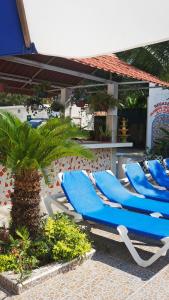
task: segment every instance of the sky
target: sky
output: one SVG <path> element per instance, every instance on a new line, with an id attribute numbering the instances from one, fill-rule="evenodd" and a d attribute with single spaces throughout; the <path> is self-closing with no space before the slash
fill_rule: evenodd
<path id="1" fill-rule="evenodd" d="M 83 57 L 114 53 L 120 51 L 129 49 L 144 45 L 162 41 L 169 40 L 169 20 L 168 16 L 169 8 L 169 0 L 92 0 L 24 0 L 24 3 L 31 39 L 35 44 L 39 53 L 58 56 L 73 57 Z"/>

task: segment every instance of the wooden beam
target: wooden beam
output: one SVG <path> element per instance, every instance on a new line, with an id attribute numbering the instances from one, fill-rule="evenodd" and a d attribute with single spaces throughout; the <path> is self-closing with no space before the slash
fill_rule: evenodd
<path id="1" fill-rule="evenodd" d="M 92 75 L 64 68 L 51 65 L 31 60 L 24 59 L 19 57 L 14 57 L 10 56 L 12 57 L 1 57 L 2 60 L 16 63 L 28 66 L 30 66 L 41 69 L 51 71 L 60 73 L 77 77 L 94 81 L 98 82 L 107 83 L 113 83 L 112 81 L 99 77 Z"/>
<path id="2" fill-rule="evenodd" d="M 105 86 L 108 85 L 103 83 L 101 84 L 97 83 L 99 84 L 90 84 L 84 85 L 70 86 L 66 87 L 69 89 L 73 89 L 71 90 L 78 89 L 83 89 L 84 87 L 84 89 L 88 88 L 97 87 Z M 53 89 L 49 91 L 51 91 L 52 92 L 56 90 L 54 89 Z"/>
<path id="3" fill-rule="evenodd" d="M 20 21 L 23 34 L 26 48 L 30 48 L 31 44 L 31 40 L 28 27 L 25 11 L 24 6 L 23 0 L 16 0 L 16 3 L 18 11 Z"/>
<path id="4" fill-rule="evenodd" d="M 25 83 L 28 82 L 24 79 L 17 78 L 11 77 L 0 75 L 0 79 L 3 80 L 15 82 L 21 83 Z M 38 85 L 41 83 L 35 82 L 31 81 L 33 82 L 29 83 L 31 85 Z M 55 90 L 57 90 L 56 87 Z M 22 88 L 21 86 L 20 89 Z"/>
<path id="5" fill-rule="evenodd" d="M 34 74 L 29 81 L 22 86 L 22 88 L 25 88 L 27 84 L 30 84 L 28 83 L 32 80 L 43 71 L 42 69 L 38 69 Z M 51 57 L 47 62 L 47 64 L 51 63 L 53 61 L 54 57 Z"/>
<path id="6" fill-rule="evenodd" d="M 11 80 L 11 82 L 13 78 L 13 81 L 16 81 L 25 83 L 26 85 L 29 84 L 39 84 L 44 83 L 44 80 L 37 79 L 36 81 L 29 77 L 13 74 L 12 73 L 0 72 L 0 76 L 4 78 L 4 80 Z M 53 83 L 50 86 L 51 88 L 56 89 L 58 89 L 56 90 L 66 87 L 64 86 L 59 86 Z M 16 80 L 17 79 L 19 80 Z"/>
<path id="7" fill-rule="evenodd" d="M 7 73 L 4 74 L 0 72 L 0 79 L 8 81 L 11 81 L 21 83 L 27 83 L 27 78 L 26 80 L 24 76 L 22 79 L 22 76 L 19 76 L 19 79 L 17 75 L 15 79 L 15 77 L 11 77 L 9 73 L 9 76 L 6 75 Z M 40 85 L 38 84 L 45 82 L 41 80 L 42 81 L 31 81 L 30 80 L 29 85 Z M 58 86 L 54 85 L 51 85 L 52 88 L 53 86 L 54 90 L 60 90 L 61 88 L 65 88 L 63 87 Z M 20 88 L 23 89 L 23 86 Z M 51 92 L 50 90 L 49 92 Z"/>
<path id="8" fill-rule="evenodd" d="M 139 81 L 128 81 L 124 82 L 126 81 L 122 82 L 119 82 L 118 85 L 126 85 L 139 84 L 146 84 L 147 83 L 148 84 L 150 82 L 146 81 L 141 81 L 137 80 Z"/>

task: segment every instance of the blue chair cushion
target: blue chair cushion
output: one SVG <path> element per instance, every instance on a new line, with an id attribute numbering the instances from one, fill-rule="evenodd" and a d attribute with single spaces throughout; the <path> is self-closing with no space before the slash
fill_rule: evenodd
<path id="1" fill-rule="evenodd" d="M 114 175 L 109 173 L 106 171 L 100 171 L 92 173 L 96 183 L 97 188 L 104 194 L 110 201 L 119 203 L 120 204 L 125 208 L 137 211 L 141 211 L 147 213 L 159 212 L 160 213 L 164 215 L 162 216 L 169 217 L 169 203 L 160 202 L 158 201 L 146 198 L 142 198 L 136 195 L 133 195 L 130 191 L 126 189 Z"/>
<path id="2" fill-rule="evenodd" d="M 155 187 L 149 182 L 144 173 L 141 167 L 138 163 L 132 163 L 130 164 L 126 164 L 125 167 L 125 173 L 134 189 L 139 193 L 145 196 L 145 197 L 155 199 L 161 201 L 169 202 L 169 191 L 165 190 L 161 190 Z"/>
<path id="3" fill-rule="evenodd" d="M 167 188 L 168 190 L 169 188 L 169 177 L 166 172 L 164 168 L 160 162 L 161 161 L 155 160 L 151 160 L 147 161 L 147 163 L 148 169 L 150 173 L 153 178 L 159 185 Z"/>
<path id="4" fill-rule="evenodd" d="M 120 225 L 124 225 L 131 231 L 138 234 L 155 238 L 156 239 L 160 239 L 169 236 L 169 221 L 164 219 L 159 219 L 138 213 L 124 210 L 123 209 L 113 208 L 108 205 L 104 204 L 100 198 L 96 193 L 92 184 L 88 177 L 80 171 L 72 171 L 66 172 L 63 175 L 62 187 L 68 200 L 77 212 L 78 213 L 82 214 L 83 218 L 89 221 L 93 221 L 97 223 L 115 227 L 115 228 Z"/>

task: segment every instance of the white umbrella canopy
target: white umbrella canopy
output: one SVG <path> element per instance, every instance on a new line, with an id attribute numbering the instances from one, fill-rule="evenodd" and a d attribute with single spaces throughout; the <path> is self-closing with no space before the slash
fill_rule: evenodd
<path id="1" fill-rule="evenodd" d="M 77 0 L 23 0 L 31 39 L 35 44 L 38 53 L 46 54 L 65 57 L 85 57 L 113 53 L 137 47 L 155 43 L 162 41 L 169 40 L 169 17 L 168 19 L 169 4 L 168 0 Z"/>

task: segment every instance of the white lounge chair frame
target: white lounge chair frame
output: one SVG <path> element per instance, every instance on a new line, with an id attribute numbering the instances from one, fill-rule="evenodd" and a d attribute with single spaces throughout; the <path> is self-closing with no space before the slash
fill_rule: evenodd
<path id="1" fill-rule="evenodd" d="M 163 245 L 156 253 L 152 255 L 152 257 L 147 260 L 142 259 L 138 253 L 131 240 L 128 235 L 128 230 L 125 226 L 121 225 L 117 226 L 117 230 L 122 240 L 125 244 L 134 260 L 138 265 L 145 268 L 151 265 L 158 259 L 162 256 L 165 256 L 169 248 L 169 237 L 164 238 L 159 241 L 161 241 Z M 55 195 L 49 196 L 43 199 L 47 211 L 50 216 L 53 216 L 54 214 L 52 207 L 52 203 L 54 203 L 57 207 L 58 208 L 70 216 L 74 218 L 75 222 L 79 222 L 83 221 L 83 218 L 81 214 L 79 214 L 74 211 L 70 210 L 65 204 L 67 201 L 63 200 L 59 200 L 59 198 L 63 197 L 64 194 L 60 195 L 56 194 Z M 150 216 L 158 218 L 162 216 L 160 213 L 154 213 Z M 60 182 L 62 182 L 62 178 L 63 173 L 58 174 Z M 87 175 L 86 171 L 83 171 L 85 175 Z"/>

